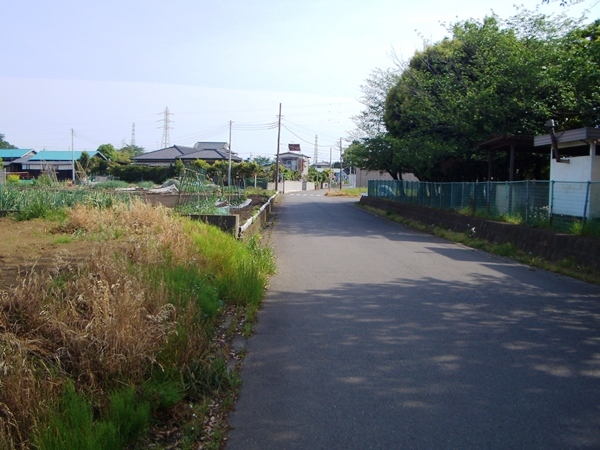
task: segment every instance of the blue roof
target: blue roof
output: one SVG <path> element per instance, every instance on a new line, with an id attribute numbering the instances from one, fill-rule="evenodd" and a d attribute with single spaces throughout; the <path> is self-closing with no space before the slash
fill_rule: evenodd
<path id="1" fill-rule="evenodd" d="M 81 156 L 84 151 L 70 151 L 42 150 L 35 155 L 30 158 L 29 157 L 29 161 L 72 161 L 72 159 L 79 160 Z M 90 158 L 94 156 L 99 152 L 94 150 L 95 151 L 85 151 Z"/>
<path id="2" fill-rule="evenodd" d="M 20 158 L 26 154 L 33 151 L 32 149 L 0 149 L 0 158 Z"/>

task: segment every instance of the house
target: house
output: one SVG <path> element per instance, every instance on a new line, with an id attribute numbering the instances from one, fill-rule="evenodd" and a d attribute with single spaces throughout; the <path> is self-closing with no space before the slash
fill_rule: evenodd
<path id="1" fill-rule="evenodd" d="M 145 153 L 131 158 L 133 164 L 151 166 L 168 166 L 175 163 L 176 160 L 180 160 L 185 164 L 191 163 L 199 159 L 211 164 L 217 161 L 229 161 L 230 157 L 229 147 L 227 143 L 223 142 L 198 142 L 192 147 L 177 145 Z M 231 162 L 240 162 L 243 160 L 232 152 L 231 157 Z"/>
<path id="2" fill-rule="evenodd" d="M 13 161 L 12 164 L 18 172 L 26 172 L 30 178 L 36 178 L 43 173 L 50 172 L 56 173 L 57 179 L 62 180 L 71 179 L 73 176 L 73 161 L 79 160 L 84 152 L 80 150 L 73 151 L 67 150 L 43 150 L 36 153 L 26 155 Z M 96 158 L 107 159 L 104 155 L 97 151 L 85 151 L 90 158 Z"/>
<path id="3" fill-rule="evenodd" d="M 316 169 L 318 171 L 322 171 L 326 169 L 330 169 L 331 168 L 331 164 L 330 162 L 326 162 L 322 161 L 324 162 L 318 162 L 311 165 L 311 167 Z"/>
<path id="4" fill-rule="evenodd" d="M 600 128 L 585 127 L 554 133 L 553 127 L 548 134 L 534 137 L 534 146 L 545 148 L 551 158 L 550 171 L 550 210 L 555 214 L 578 217 L 600 218 Z M 554 200 L 561 197 L 569 200 L 562 202 Z"/>
<path id="5" fill-rule="evenodd" d="M 4 168 L 9 173 L 17 173 L 23 178 L 28 178 L 28 173 L 20 173 L 20 166 L 14 164 L 14 161 L 27 156 L 33 156 L 35 153 L 35 151 L 31 149 L 0 149 L 0 159 L 3 161 L 0 164 L 0 169 Z"/>
<path id="6" fill-rule="evenodd" d="M 289 151 L 284 153 L 279 154 L 279 163 L 286 168 L 291 170 L 300 172 L 301 175 L 308 175 L 308 170 L 310 161 L 310 157 L 301 153 L 299 144 L 289 144 L 288 147 Z"/>

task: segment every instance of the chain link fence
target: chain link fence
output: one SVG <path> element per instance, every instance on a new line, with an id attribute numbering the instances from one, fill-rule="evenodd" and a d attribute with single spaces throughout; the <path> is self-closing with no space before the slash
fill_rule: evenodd
<path id="1" fill-rule="evenodd" d="M 588 220 L 600 221 L 600 182 L 569 182 L 529 180 L 516 182 L 460 182 L 444 183 L 424 182 L 368 180 L 368 195 L 409 204 L 456 211 L 466 214 L 484 216 L 532 226 L 549 226 L 561 230 L 570 230 L 574 223 L 582 223 Z"/>

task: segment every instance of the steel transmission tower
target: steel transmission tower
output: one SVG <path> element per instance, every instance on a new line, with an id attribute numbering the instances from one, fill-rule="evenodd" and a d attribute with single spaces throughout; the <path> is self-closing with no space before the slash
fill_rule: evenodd
<path id="1" fill-rule="evenodd" d="M 161 148 L 166 148 L 170 146 L 169 130 L 173 128 L 169 126 L 172 121 L 171 121 L 169 116 L 174 114 L 169 112 L 168 106 L 162 113 L 158 113 L 164 115 L 164 118 L 162 120 L 163 124 L 162 129 L 163 127 L 163 132 Z"/>

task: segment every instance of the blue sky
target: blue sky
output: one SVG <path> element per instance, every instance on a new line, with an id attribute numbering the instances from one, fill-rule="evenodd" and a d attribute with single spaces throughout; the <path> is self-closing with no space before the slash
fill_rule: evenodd
<path id="1" fill-rule="evenodd" d="M 441 23 L 483 17 L 494 12 L 504 18 L 516 13 L 511 1 L 433 0 L 406 2 L 395 0 L 306 0 L 301 2 L 285 0 L 226 1 L 180 0 L 162 1 L 4 0 L 2 7 L 3 36 L 0 46 L 3 70 L 0 74 L 0 131 L 9 142 L 22 148 L 71 149 L 71 128 L 75 150 L 95 150 L 100 144 L 111 143 L 117 147 L 130 143 L 135 122 L 135 143 L 148 151 L 160 148 L 163 135 L 163 112 L 167 106 L 170 112 L 169 144 L 191 145 L 200 140 L 229 141 L 229 120 L 232 124 L 232 148 L 244 158 L 256 155 L 272 156 L 276 153 L 278 105 L 282 103 L 281 151 L 290 143 L 300 143 L 304 153 L 312 157 L 318 135 L 318 160 L 329 160 L 329 149 L 354 128 L 350 116 L 360 113 L 360 87 L 373 69 L 391 67 L 391 51 L 408 60 L 416 50 L 422 49 L 424 39 L 435 42 L 448 35 Z M 567 9 L 568 15 L 579 16 L 587 6 L 589 18 L 597 17 L 597 0 L 588 0 Z M 555 2 L 540 6 L 541 0 L 523 0 L 519 4 L 551 14 L 564 10 Z"/>

